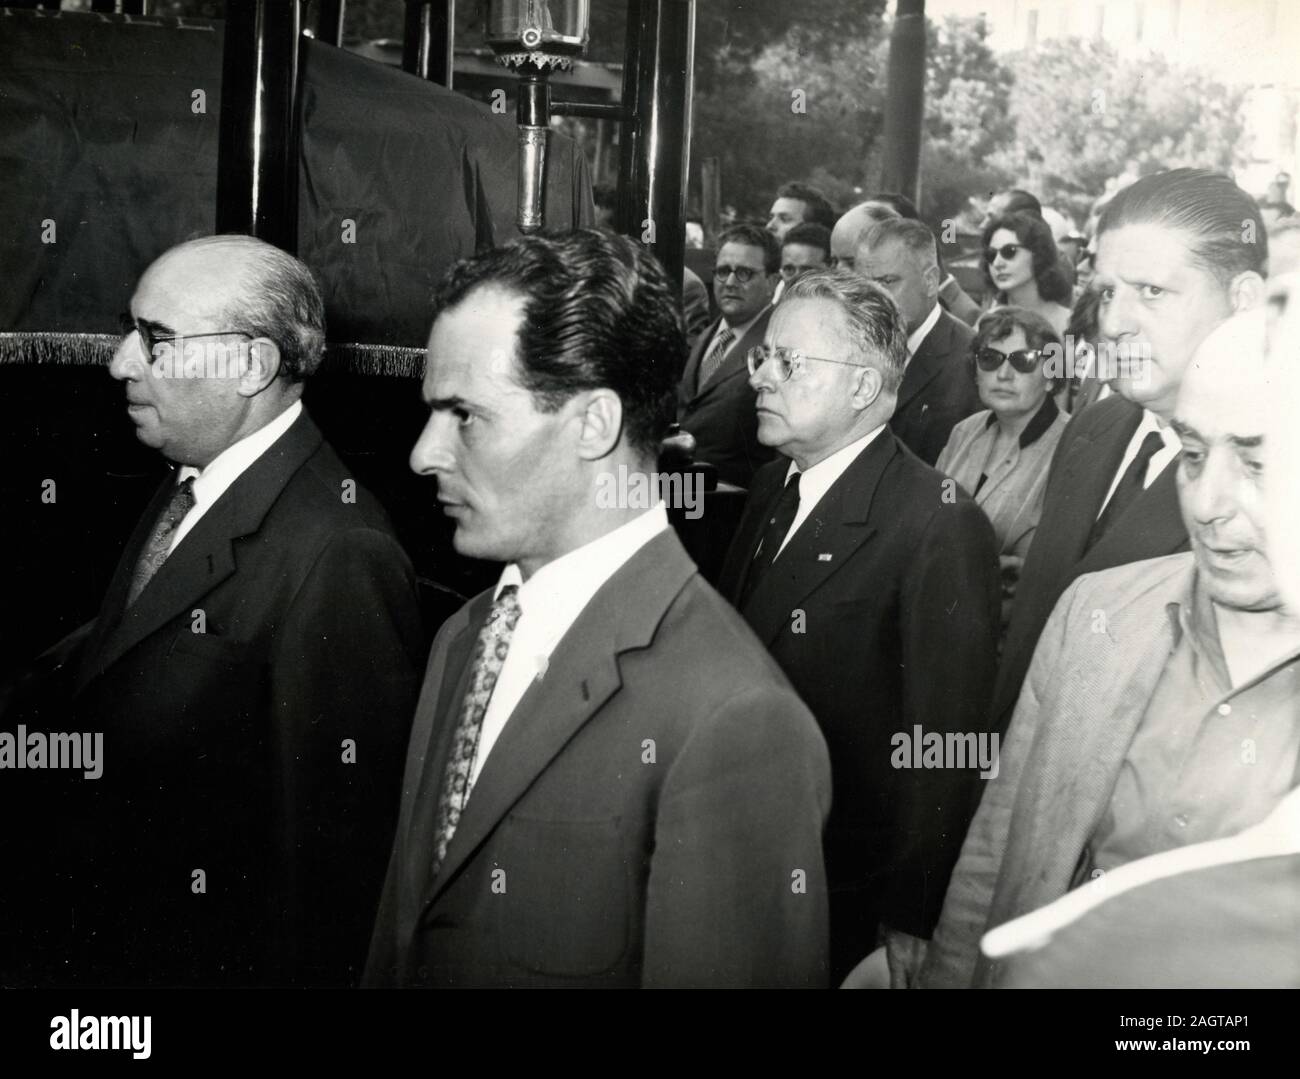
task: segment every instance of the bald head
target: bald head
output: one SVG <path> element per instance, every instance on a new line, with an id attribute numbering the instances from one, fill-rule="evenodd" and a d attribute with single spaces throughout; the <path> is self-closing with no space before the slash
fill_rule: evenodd
<path id="1" fill-rule="evenodd" d="M 1172 424 L 1184 443 L 1177 477 L 1180 505 L 1201 577 L 1213 601 L 1240 611 L 1269 611 L 1280 605 L 1266 541 L 1264 489 L 1270 451 L 1264 434 L 1270 398 L 1277 392 L 1266 355 L 1265 312 L 1258 308 L 1232 316 L 1210 333 L 1196 349 L 1180 388 Z"/>
<path id="2" fill-rule="evenodd" d="M 324 304 L 314 276 L 304 263 L 261 239 L 238 235 L 220 235 L 187 241 L 168 250 L 151 265 L 141 279 L 142 287 L 147 280 L 172 296 L 188 310 L 202 315 L 210 322 L 255 338 L 266 338 L 276 346 L 280 364 L 279 374 L 294 383 L 317 371 L 323 354 L 325 341 Z"/>
<path id="3" fill-rule="evenodd" d="M 867 228 L 887 219 L 896 219 L 901 216 L 888 204 L 876 201 L 866 201 L 852 208 L 838 219 L 831 234 L 831 265 L 850 269 L 854 267 L 859 238 Z"/>

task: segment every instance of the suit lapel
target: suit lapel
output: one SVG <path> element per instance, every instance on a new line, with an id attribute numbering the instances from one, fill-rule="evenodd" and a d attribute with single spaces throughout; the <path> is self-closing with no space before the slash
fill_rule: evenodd
<path id="1" fill-rule="evenodd" d="M 859 455 L 820 500 L 755 587 L 742 612 L 761 641 L 770 647 L 790 620 L 791 611 L 846 563 L 850 556 L 877 531 L 871 515 L 874 494 L 887 467 L 898 451 L 892 434 L 886 426 Z M 751 559 L 761 533 L 766 512 L 758 517 L 758 527 L 747 548 Z"/>
<path id="2" fill-rule="evenodd" d="M 922 341 L 906 366 L 895 409 L 895 415 L 903 411 L 911 401 L 925 386 L 942 372 L 950 348 L 952 329 L 941 312 L 939 319 L 931 331 Z"/>
<path id="3" fill-rule="evenodd" d="M 743 377 L 748 378 L 747 353 L 754 345 L 762 344 L 773 309 L 770 305 L 757 318 L 742 338 L 731 347 L 717 372 L 704 388 L 697 389 L 699 367 L 704 354 L 704 348 L 699 349 L 688 366 L 688 381 L 684 384 L 690 388 L 690 403 L 694 403 L 717 392 L 721 387 L 733 379 Z M 703 343 L 707 348 L 721 320 L 718 320 L 702 338 Z"/>
<path id="4" fill-rule="evenodd" d="M 543 677 L 535 680 L 516 706 L 484 764 L 447 851 L 443 866 L 426 893 L 426 905 L 434 901 L 475 851 L 567 743 L 622 687 L 617 657 L 624 651 L 648 647 L 665 612 L 697 569 L 670 530 L 653 538 L 601 587 L 553 651 Z"/>
<path id="5" fill-rule="evenodd" d="M 711 343 L 722 319 L 715 319 L 701 334 L 690 354 L 682 377 L 680 399 L 684 402 L 688 402 L 694 399 L 698 382 L 698 371 L 707 346 Z"/>
<path id="6" fill-rule="evenodd" d="M 1097 428 L 1076 438 L 1060 459 L 1062 474 L 1059 481 L 1052 477 L 1053 484 L 1065 492 L 1061 528 L 1052 530 L 1051 539 L 1056 555 L 1063 565 L 1074 566 L 1082 559 L 1088 536 L 1130 439 L 1141 421 L 1142 411 L 1137 406 L 1122 402 L 1129 407 L 1115 406 Z"/>
<path id="7" fill-rule="evenodd" d="M 1117 564 L 1175 553 L 1188 544 L 1188 537 L 1179 506 L 1176 482 L 1178 463 L 1177 459 L 1169 462 L 1150 487 L 1143 491 L 1082 558 L 1079 567 L 1080 574 L 1110 567 Z"/>
<path id="8" fill-rule="evenodd" d="M 254 532 L 291 478 L 322 442 L 320 432 L 304 411 L 285 434 L 266 451 L 220 496 L 162 565 L 134 604 L 122 611 L 125 595 L 120 580 L 130 577 L 140 545 L 128 550 L 118 569 L 105 607 L 110 627 L 92 655 L 88 653 L 77 683 L 78 692 L 128 651 L 202 598 L 237 569 L 232 541 Z M 147 538 L 161 509 L 160 500 L 171 495 L 165 484 L 142 527 Z"/>

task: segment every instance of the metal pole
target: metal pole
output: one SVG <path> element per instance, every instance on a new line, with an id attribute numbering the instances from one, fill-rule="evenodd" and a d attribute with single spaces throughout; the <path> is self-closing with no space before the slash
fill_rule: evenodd
<path id="1" fill-rule="evenodd" d="M 336 47 L 342 47 L 345 16 L 346 0 L 320 0 L 316 30 L 316 39 Z"/>
<path id="2" fill-rule="evenodd" d="M 298 54 L 301 25 L 300 0 L 227 0 L 217 184 L 217 232 L 250 233 L 294 254 L 297 248 L 298 145 L 297 128 Z"/>
<path id="3" fill-rule="evenodd" d="M 924 100 L 926 41 L 924 0 L 898 0 L 891 36 L 888 66 L 888 87 L 884 123 L 884 148 L 880 189 L 903 194 L 919 205 L 920 155 Z"/>
<path id="4" fill-rule="evenodd" d="M 619 199 L 615 222 L 618 230 L 644 243 L 659 259 L 672 282 L 680 291 L 684 259 L 684 234 L 690 138 L 695 11 L 695 0 L 630 0 L 629 9 L 623 95 L 624 107 L 629 113 L 621 138 Z"/>
<path id="5" fill-rule="evenodd" d="M 713 246 L 720 231 L 721 207 L 721 176 L 720 159 L 715 156 L 703 158 L 701 165 L 701 203 L 702 223 L 706 246 Z"/>
<path id="6" fill-rule="evenodd" d="M 406 5 L 403 44 L 403 70 L 451 89 L 453 79 L 455 0 L 407 0 Z"/>

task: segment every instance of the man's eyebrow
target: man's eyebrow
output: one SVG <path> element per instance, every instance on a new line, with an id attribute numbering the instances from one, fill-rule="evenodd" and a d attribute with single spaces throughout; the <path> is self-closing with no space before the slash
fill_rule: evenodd
<path id="1" fill-rule="evenodd" d="M 138 318 L 136 321 L 150 331 L 153 336 L 166 336 L 175 335 L 174 329 L 168 325 L 157 321 L 143 318 Z"/>
<path id="2" fill-rule="evenodd" d="M 1204 441 L 1202 437 L 1196 429 L 1185 423 L 1173 418 L 1170 422 L 1171 427 L 1181 440 L 1194 439 L 1198 441 Z"/>
<path id="3" fill-rule="evenodd" d="M 447 397 L 439 398 L 424 397 L 425 402 L 431 411 L 446 411 L 466 405 L 464 399 L 457 395 Z"/>
<path id="4" fill-rule="evenodd" d="M 1252 449 L 1259 448 L 1263 442 L 1263 435 L 1256 435 L 1254 436 L 1229 436 L 1228 441 L 1239 448 L 1248 449 Z"/>

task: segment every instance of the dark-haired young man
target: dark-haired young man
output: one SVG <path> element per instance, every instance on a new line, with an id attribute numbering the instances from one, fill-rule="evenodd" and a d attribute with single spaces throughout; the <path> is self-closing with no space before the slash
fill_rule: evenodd
<path id="1" fill-rule="evenodd" d="M 834 226 L 837 216 L 834 209 L 822 193 L 813 186 L 791 181 L 780 188 L 770 210 L 766 227 L 780 242 L 784 240 L 786 233 L 795 226 L 802 223 L 813 223 L 829 229 Z"/>
<path id="2" fill-rule="evenodd" d="M 669 527 L 663 503 L 633 496 L 650 476 L 671 414 L 673 384 L 685 349 L 673 292 L 660 266 L 627 237 L 581 230 L 559 237 L 534 237 L 454 266 L 439 290 L 423 391 L 431 416 L 410 457 L 415 471 L 438 479 L 437 499 L 456 522 L 454 542 L 460 553 L 508 563 L 498 583 L 449 619 L 434 644 L 412 733 L 399 824 L 368 966 L 369 984 L 451 986 L 814 986 L 826 981 L 826 904 L 821 838 L 830 798 L 827 750 L 813 718 L 742 620 L 703 580 Z"/>

